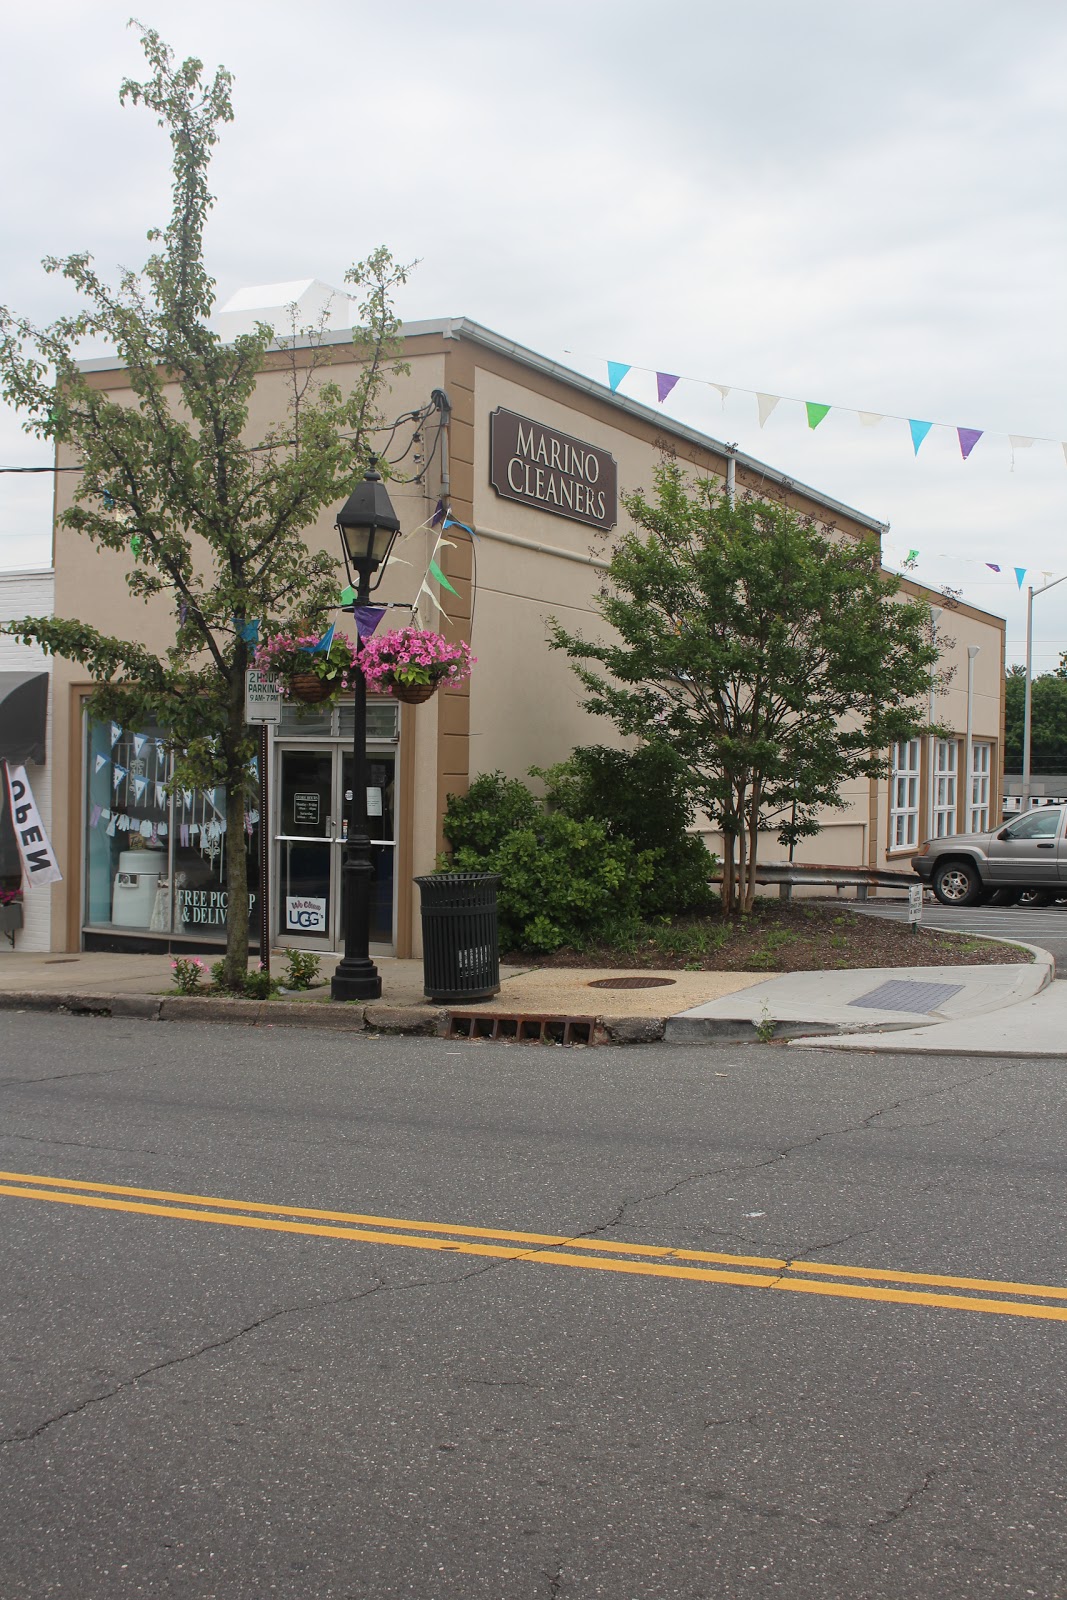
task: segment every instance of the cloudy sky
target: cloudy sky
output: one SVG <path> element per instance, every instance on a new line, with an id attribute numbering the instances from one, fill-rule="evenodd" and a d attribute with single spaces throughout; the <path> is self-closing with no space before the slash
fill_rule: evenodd
<path id="1" fill-rule="evenodd" d="M 459 0 L 388 7 L 355 1 L 148 0 L 140 16 L 176 49 L 233 70 L 236 122 L 226 129 L 212 175 L 218 201 L 207 242 L 220 300 L 244 285 L 313 276 L 340 285 L 346 267 L 378 243 L 421 263 L 399 305 L 406 318 L 465 315 L 603 381 L 608 359 L 633 365 L 621 392 L 655 403 L 655 369 L 683 375 L 665 410 L 888 523 L 887 558 L 919 552 L 916 576 L 1008 618 L 1008 659 L 1022 659 L 1026 607 L 1012 568 L 1037 585 L 1067 573 L 1066 223 L 1063 202 L 1067 13 L 1060 0 L 686 0 Z M 166 140 L 145 111 L 118 107 L 118 82 L 144 68 L 125 2 L 54 0 L 46 9 L 12 8 L 5 23 L 5 205 L 0 227 L 0 302 L 39 320 L 68 308 L 61 285 L 40 272 L 40 257 L 89 248 L 104 271 L 144 260 L 146 228 L 167 218 L 169 178 Z M 48 564 L 50 478 L 0 475 L 0 569 Z M 1035 670 L 1050 670 L 1067 644 L 1067 584 L 1035 602 Z M 0 466 L 47 464 L 47 452 L 0 411 Z M 783 400 L 760 430 L 756 391 L 834 407 L 813 433 L 802 404 Z M 914 455 L 907 418 L 937 423 Z M 985 430 L 963 462 L 955 427 Z M 886 419 L 864 427 L 859 411 Z"/>

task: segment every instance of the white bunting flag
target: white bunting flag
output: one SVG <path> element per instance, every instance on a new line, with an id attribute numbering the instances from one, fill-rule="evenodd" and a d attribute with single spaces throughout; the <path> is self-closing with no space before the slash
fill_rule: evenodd
<path id="1" fill-rule="evenodd" d="M 140 803 L 147 789 L 147 780 L 140 777 L 134 777 L 133 781 L 134 795 L 135 803 Z"/>
<path id="2" fill-rule="evenodd" d="M 113 748 L 122 734 L 122 727 L 113 721 L 110 725 L 111 744 Z"/>
<path id="3" fill-rule="evenodd" d="M 757 393 L 757 400 L 759 416 L 759 426 L 763 428 L 766 422 L 780 401 L 780 396 Z"/>
<path id="4" fill-rule="evenodd" d="M 135 754 L 139 757 L 144 746 L 147 741 L 146 735 L 134 733 L 133 740 Z"/>
<path id="5" fill-rule="evenodd" d="M 883 414 L 862 411 L 858 413 L 861 424 L 865 427 L 871 427 L 875 426 L 885 419 Z"/>
<path id="6" fill-rule="evenodd" d="M 109 758 L 102 754 L 97 754 L 95 758 L 95 773 L 98 773 L 109 764 Z"/>

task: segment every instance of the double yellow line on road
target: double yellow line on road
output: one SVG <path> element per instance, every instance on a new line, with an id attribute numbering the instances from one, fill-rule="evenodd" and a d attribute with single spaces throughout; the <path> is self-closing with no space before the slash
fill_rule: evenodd
<path id="1" fill-rule="evenodd" d="M 574 1268 L 842 1298 L 1067 1321 L 1067 1287 L 721 1253 L 602 1239 L 497 1229 L 265 1203 L 0 1171 L 0 1195 L 174 1220 L 212 1223 L 233 1227 Z"/>

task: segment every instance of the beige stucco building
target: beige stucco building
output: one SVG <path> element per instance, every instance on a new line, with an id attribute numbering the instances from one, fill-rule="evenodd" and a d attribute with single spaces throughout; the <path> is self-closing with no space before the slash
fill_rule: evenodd
<path id="1" fill-rule="evenodd" d="M 576 743 L 613 742 L 614 728 L 580 709 L 576 682 L 565 655 L 546 646 L 546 616 L 590 632 L 599 625 L 594 603 L 615 525 L 627 525 L 611 484 L 613 463 L 619 491 L 648 487 L 665 447 L 698 472 L 793 506 L 841 537 L 880 535 L 879 522 L 464 319 L 405 325 L 407 376 L 396 380 L 388 403 L 391 416 L 437 401 L 417 447 L 420 482 L 389 484 L 403 530 L 378 599 L 414 602 L 440 534 L 429 522 L 439 499 L 473 532 L 450 528 L 437 558 L 458 595 L 438 591 L 451 630 L 470 639 L 478 662 L 469 685 L 415 708 L 372 697 L 369 709 L 370 806 L 378 867 L 374 921 L 375 948 L 403 955 L 419 950 L 416 875 L 432 869 L 443 843 L 441 819 L 447 795 L 485 770 L 516 776 L 564 757 Z M 194 948 L 223 938 L 225 833 L 218 795 L 168 791 L 163 729 L 92 725 L 84 712 L 90 685 L 81 669 L 56 661 L 53 708 L 53 836 L 66 876 L 51 892 L 54 949 L 157 945 Z M 893 778 L 854 784 L 820 836 L 801 846 L 796 859 L 873 867 L 902 863 L 921 836 L 996 823 L 1002 750 L 1004 622 L 961 603 L 938 620 L 955 679 L 933 708 L 952 738 L 912 741 L 893 753 Z M 326 950 L 341 948 L 340 873 L 351 707 L 300 717 L 289 707 L 269 736 L 269 802 L 263 817 L 250 810 L 243 845 L 254 855 L 263 827 L 270 841 L 272 941 Z M 55 613 L 162 647 L 171 626 L 164 604 L 141 605 L 126 590 L 123 555 L 98 549 L 56 525 Z M 285 357 L 268 356 L 248 428 L 256 436 L 285 413 Z M 330 376 L 343 384 L 354 372 L 349 334 L 333 331 Z M 121 392 L 125 375 L 107 362 L 87 363 L 93 384 Z M 964 793 L 968 704 L 973 738 L 974 794 Z M 336 532 L 325 516 L 310 538 L 336 550 Z M 61 513 L 72 494 L 70 475 L 57 476 L 56 512 Z M 942 598 L 905 581 L 903 589 L 944 607 Z M 424 595 L 419 620 L 432 627 L 439 619 Z M 770 834 L 767 858 L 785 854 Z"/>

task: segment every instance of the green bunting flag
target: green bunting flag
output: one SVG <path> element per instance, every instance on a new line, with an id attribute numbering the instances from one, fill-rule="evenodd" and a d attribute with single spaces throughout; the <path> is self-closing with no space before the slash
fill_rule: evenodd
<path id="1" fill-rule="evenodd" d="M 431 559 L 429 563 L 429 571 L 439 584 L 458 598 L 458 594 L 436 562 Z"/>
<path id="2" fill-rule="evenodd" d="M 355 590 L 349 585 L 342 590 L 339 597 L 342 606 L 347 606 L 352 604 L 356 598 Z"/>
<path id="3" fill-rule="evenodd" d="M 805 402 L 809 429 L 814 430 L 830 411 L 831 406 L 827 404 Z"/>

